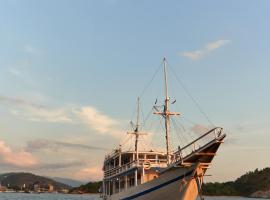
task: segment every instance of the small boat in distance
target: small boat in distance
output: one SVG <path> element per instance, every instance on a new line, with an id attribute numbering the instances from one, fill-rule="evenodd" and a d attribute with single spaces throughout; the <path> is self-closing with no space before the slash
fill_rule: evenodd
<path id="1" fill-rule="evenodd" d="M 155 107 L 153 114 L 160 115 L 164 121 L 166 145 L 166 151 L 153 151 L 150 146 L 148 151 L 143 151 L 138 147 L 139 137 L 146 134 L 141 132 L 139 118 L 140 103 L 138 97 L 137 118 L 133 131 L 128 133 L 134 135 L 135 139 L 134 149 L 126 151 L 123 150 L 121 146 L 105 157 L 103 169 L 104 175 L 102 190 L 102 198 L 105 200 L 169 200 L 196 200 L 201 193 L 203 178 L 217 151 L 226 136 L 223 132 L 223 128 L 215 127 L 200 136 L 196 139 L 186 144 L 182 147 L 178 146 L 177 150 L 173 151 L 171 146 L 170 129 L 170 122 L 172 117 L 180 115 L 179 113 L 170 111 L 168 106 L 172 103 L 168 94 L 167 73 L 167 63 L 165 57 L 163 62 L 165 89 L 165 96 L 164 105 L 161 106 L 162 110 Z"/>

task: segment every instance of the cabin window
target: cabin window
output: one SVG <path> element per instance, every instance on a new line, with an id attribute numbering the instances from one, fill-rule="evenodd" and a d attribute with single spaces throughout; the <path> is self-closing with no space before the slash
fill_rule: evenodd
<path id="1" fill-rule="evenodd" d="M 160 155 L 159 154 L 158 159 L 167 159 L 167 156 L 165 155 Z"/>
<path id="2" fill-rule="evenodd" d="M 147 155 L 147 159 L 155 159 L 155 155 Z"/>
<path id="3" fill-rule="evenodd" d="M 123 156 L 122 159 L 122 165 L 125 164 L 129 163 L 130 161 L 130 157 L 128 156 Z"/>
<path id="4" fill-rule="evenodd" d="M 144 159 L 144 154 L 139 154 L 139 159 Z"/>

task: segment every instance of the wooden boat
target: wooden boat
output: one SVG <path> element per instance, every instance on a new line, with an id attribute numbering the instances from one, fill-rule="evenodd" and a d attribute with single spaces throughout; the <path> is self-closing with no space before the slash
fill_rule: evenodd
<path id="1" fill-rule="evenodd" d="M 189 143 L 175 151 L 171 151 L 170 136 L 170 118 L 180 114 L 169 110 L 170 99 L 168 95 L 167 72 L 167 63 L 165 57 L 163 62 L 165 85 L 165 98 L 163 108 L 160 112 L 158 109 L 153 113 L 161 116 L 164 120 L 166 139 L 166 151 L 162 152 L 150 150 L 148 151 L 143 151 L 138 148 L 139 137 L 146 134 L 139 131 L 139 113 L 140 105 L 138 100 L 137 122 L 133 131 L 128 133 L 135 136 L 135 146 L 134 150 L 124 151 L 121 146 L 105 157 L 103 169 L 104 173 L 102 192 L 102 198 L 105 200 L 162 200 L 166 199 L 171 200 L 194 200 L 201 195 L 201 189 L 204 176 L 221 144 L 226 136 L 223 132 L 223 128 L 217 127 L 213 128 Z"/>

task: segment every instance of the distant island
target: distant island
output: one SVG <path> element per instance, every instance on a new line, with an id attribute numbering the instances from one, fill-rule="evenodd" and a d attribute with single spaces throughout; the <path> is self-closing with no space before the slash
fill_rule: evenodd
<path id="1" fill-rule="evenodd" d="M 78 194 L 93 193 L 98 193 L 102 185 L 102 182 L 100 181 L 96 182 L 90 182 L 88 183 L 75 188 L 72 188 L 70 191 L 70 193 L 74 194 Z"/>
<path id="2" fill-rule="evenodd" d="M 63 184 L 73 187 L 78 187 L 86 183 L 86 182 L 76 180 L 68 178 L 56 177 L 47 177 L 54 180 L 57 182 L 61 183 L 65 183 Z"/>
<path id="3" fill-rule="evenodd" d="M 94 193 L 98 193 L 101 186 L 103 182 L 90 182 L 86 184 L 82 182 L 70 179 L 58 177 L 54 177 L 50 178 L 37 175 L 30 173 L 20 172 L 18 173 L 13 172 L 9 173 L 0 174 L 0 192 L 15 192 L 38 193 L 50 193 L 54 192 L 67 193 L 77 194 Z"/>
<path id="4" fill-rule="evenodd" d="M 213 196 L 240 196 L 249 197 L 266 198 L 270 198 L 270 168 L 265 168 L 261 170 L 255 169 L 257 170 L 253 171 L 249 172 L 243 175 L 239 178 L 234 181 L 220 183 L 214 182 L 216 183 L 209 183 L 203 184 L 203 193 L 204 195 Z"/>
<path id="5" fill-rule="evenodd" d="M 2 192 L 9 191 L 13 191 L 34 192 L 38 193 L 45 192 L 57 192 L 68 193 L 69 191 L 72 187 L 66 184 L 59 182 L 56 181 L 50 178 L 45 177 L 36 175 L 31 173 L 26 173 L 22 172 L 20 173 L 9 173 L 1 174 L 0 177 L 0 189 Z"/>

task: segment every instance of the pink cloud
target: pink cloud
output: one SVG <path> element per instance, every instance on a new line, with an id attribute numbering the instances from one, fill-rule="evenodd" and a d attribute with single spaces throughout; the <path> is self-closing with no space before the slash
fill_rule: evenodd
<path id="1" fill-rule="evenodd" d="M 23 167 L 28 167 L 33 166 L 38 164 L 37 159 L 29 152 L 27 152 L 24 150 L 15 151 L 10 148 L 10 147 L 6 145 L 4 141 L 0 140 L 0 154 L 2 162 L 2 163 L 9 164 L 14 166 Z"/>
<path id="2" fill-rule="evenodd" d="M 201 124 L 195 124 L 191 129 L 193 132 L 200 135 L 201 134 L 203 134 L 210 130 L 210 128 Z"/>
<path id="3" fill-rule="evenodd" d="M 103 134 L 109 134 L 113 136 L 118 137 L 121 135 L 122 131 L 120 130 L 119 129 L 119 122 L 116 120 L 100 112 L 96 109 L 92 107 L 88 106 L 87 107 L 83 107 L 80 109 L 82 110 L 77 113 L 79 117 L 83 122 L 87 124 L 94 130 L 98 133 Z"/>

